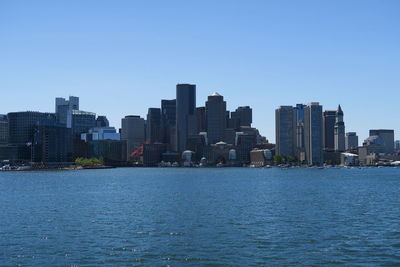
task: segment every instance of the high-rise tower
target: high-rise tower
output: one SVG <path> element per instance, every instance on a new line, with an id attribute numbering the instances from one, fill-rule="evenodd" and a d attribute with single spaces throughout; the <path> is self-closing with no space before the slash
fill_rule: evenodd
<path id="1" fill-rule="evenodd" d="M 344 115 L 340 105 L 339 104 L 336 114 L 336 121 L 334 129 L 334 134 L 335 140 L 334 138 L 335 147 L 335 151 L 336 151 L 340 152 L 345 151 L 345 125 L 343 119 L 343 117 Z"/>
<path id="2" fill-rule="evenodd" d="M 281 106 L 275 111 L 276 133 L 276 154 L 285 157 L 295 157 L 296 145 L 296 114 L 295 109 L 291 106 Z"/>
<path id="3" fill-rule="evenodd" d="M 304 110 L 304 130 L 305 150 L 306 158 L 309 165 L 319 165 L 323 164 L 324 160 L 323 155 L 323 121 L 322 106 L 318 102 L 314 102 L 307 105 Z"/>
<path id="4" fill-rule="evenodd" d="M 187 139 L 189 135 L 193 135 L 197 133 L 196 128 L 196 85 L 190 84 L 177 84 L 176 89 L 176 127 L 177 151 L 181 152 L 186 149 Z"/>
<path id="5" fill-rule="evenodd" d="M 211 145 L 224 140 L 224 136 L 226 127 L 226 103 L 221 95 L 217 93 L 213 93 L 212 95 L 208 96 L 208 99 L 206 103 L 206 112 L 207 132 L 208 140 Z"/>

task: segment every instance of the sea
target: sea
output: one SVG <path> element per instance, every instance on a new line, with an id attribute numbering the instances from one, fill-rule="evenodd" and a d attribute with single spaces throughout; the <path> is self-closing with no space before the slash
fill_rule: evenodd
<path id="1" fill-rule="evenodd" d="M 247 168 L 117 168 L 100 170 L 0 172 L 0 266 L 327 266 L 331 265 L 358 266 L 400 266 L 400 168 L 347 168 L 333 169 L 271 168 L 267 169 Z"/>

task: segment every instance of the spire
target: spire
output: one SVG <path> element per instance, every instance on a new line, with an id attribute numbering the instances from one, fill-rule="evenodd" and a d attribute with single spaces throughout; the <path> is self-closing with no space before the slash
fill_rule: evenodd
<path id="1" fill-rule="evenodd" d="M 343 112 L 341 107 L 340 104 L 339 104 L 337 112 L 338 115 L 343 115 Z"/>

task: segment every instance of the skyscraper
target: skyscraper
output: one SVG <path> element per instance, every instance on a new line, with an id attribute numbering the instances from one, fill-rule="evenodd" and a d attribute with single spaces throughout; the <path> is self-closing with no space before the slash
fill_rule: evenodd
<path id="1" fill-rule="evenodd" d="M 124 116 L 126 117 L 121 120 L 121 140 L 126 140 L 127 142 L 127 155 L 129 155 L 137 148 L 145 142 L 145 120 L 139 116 L 129 115 L 131 116 Z"/>
<path id="2" fill-rule="evenodd" d="M 32 143 L 34 138 L 35 128 L 38 123 L 45 121 L 55 122 L 55 113 L 47 113 L 27 111 L 25 112 L 16 112 L 8 113 L 9 131 L 9 142 L 13 144 L 17 144 L 26 145 L 26 143 Z"/>
<path id="3" fill-rule="evenodd" d="M 50 121 L 43 121 L 38 123 L 35 127 L 34 146 L 34 151 L 33 161 L 38 162 L 43 162 L 47 163 L 52 162 L 72 162 L 72 129 L 67 127 L 63 124 L 58 123 Z"/>
<path id="4" fill-rule="evenodd" d="M 146 141 L 151 144 L 154 143 L 162 143 L 162 135 L 161 114 L 161 109 L 159 108 L 149 108 L 148 110 L 146 126 L 147 127 L 146 136 Z"/>
<path id="5" fill-rule="evenodd" d="M 296 107 L 294 108 L 295 112 L 295 126 L 296 126 L 295 130 L 295 134 L 296 136 L 295 141 L 296 145 L 295 154 L 298 160 L 301 162 L 305 161 L 305 155 L 304 134 L 304 111 L 305 105 L 303 104 L 296 104 Z"/>
<path id="6" fill-rule="evenodd" d="M 322 106 L 317 102 L 312 102 L 305 107 L 304 127 L 305 145 L 305 151 L 306 157 L 308 164 L 313 165 L 320 165 L 324 163 L 323 152 L 323 119 Z"/>
<path id="7" fill-rule="evenodd" d="M 96 120 L 96 127 L 109 127 L 109 122 L 106 116 L 98 116 Z"/>
<path id="8" fill-rule="evenodd" d="M 8 143 L 9 139 L 9 135 L 8 122 L 7 115 L 0 115 L 0 144 L 4 144 Z"/>
<path id="9" fill-rule="evenodd" d="M 345 138 L 345 147 L 346 151 L 348 151 L 353 150 L 358 148 L 358 136 L 357 136 L 356 132 L 347 132 Z"/>
<path id="10" fill-rule="evenodd" d="M 188 84 L 177 84 L 176 89 L 176 125 L 177 135 L 176 133 L 177 141 L 177 151 L 181 152 L 185 150 L 188 136 L 191 135 L 197 134 L 196 127 L 196 118 L 195 114 L 196 110 L 196 85 Z"/>
<path id="11" fill-rule="evenodd" d="M 281 106 L 275 111 L 276 133 L 276 154 L 286 158 L 287 157 L 295 157 L 296 139 L 295 131 L 296 127 L 296 114 L 295 109 L 291 106 Z"/>
<path id="12" fill-rule="evenodd" d="M 324 150 L 331 151 L 335 150 L 335 127 L 337 110 L 327 110 L 323 112 L 324 136 L 323 145 Z"/>
<path id="13" fill-rule="evenodd" d="M 74 96 L 70 96 L 68 101 L 67 99 L 61 98 L 56 98 L 55 101 L 55 110 L 57 122 L 64 124 L 67 128 L 71 128 L 72 126 L 72 111 L 75 110 L 79 110 L 79 98 Z"/>
<path id="14" fill-rule="evenodd" d="M 251 127 L 252 121 L 252 109 L 248 106 L 241 106 L 243 107 L 238 107 L 235 111 L 231 113 L 231 119 L 239 121 L 238 122 L 240 127 L 241 126 L 246 126 Z"/>
<path id="15" fill-rule="evenodd" d="M 73 109 L 75 110 L 72 110 L 72 134 L 74 139 L 80 139 L 80 135 L 87 132 L 92 128 L 96 126 L 96 115 L 95 113 L 78 110 Z"/>
<path id="16" fill-rule="evenodd" d="M 207 130 L 206 110 L 206 108 L 204 107 L 198 107 L 196 108 L 196 112 L 197 128 L 198 132 L 206 132 Z"/>
<path id="17" fill-rule="evenodd" d="M 169 149 L 174 151 L 177 149 L 176 144 L 176 100 L 174 99 L 172 100 L 162 100 L 161 103 L 161 111 L 162 127 L 163 143 L 167 144 L 169 145 Z"/>
<path id="18" fill-rule="evenodd" d="M 46 113 L 27 111 L 25 112 L 16 112 L 8 113 L 9 131 L 9 143 L 13 145 L 18 146 L 18 151 L 11 158 L 22 160 L 30 160 L 34 152 L 34 138 L 36 130 L 36 126 L 40 123 L 45 122 L 55 122 L 55 113 Z"/>
<path id="19" fill-rule="evenodd" d="M 340 105 L 339 104 L 336 114 L 336 119 L 334 131 L 335 135 L 335 151 L 336 151 L 340 152 L 345 151 L 345 125 L 343 119 L 343 117 L 344 115 Z"/>
<path id="20" fill-rule="evenodd" d="M 210 144 L 216 144 L 216 143 L 224 140 L 225 131 L 226 127 L 226 103 L 221 95 L 217 93 L 213 93 L 212 95 L 208 96 L 208 100 L 206 102 L 206 110 L 207 132 L 208 140 Z"/>

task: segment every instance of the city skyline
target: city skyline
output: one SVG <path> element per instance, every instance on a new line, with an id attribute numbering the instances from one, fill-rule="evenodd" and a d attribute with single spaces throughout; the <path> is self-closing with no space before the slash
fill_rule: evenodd
<path id="1" fill-rule="evenodd" d="M 3 12 L 0 21 L 0 33 L 6 37 L 0 44 L 0 87 L 10 101 L 1 104 L 0 114 L 25 109 L 52 112 L 53 104 L 48 100 L 58 96 L 78 95 L 88 109 L 107 116 L 111 124 L 119 128 L 121 117 L 132 114 L 146 117 L 148 107 L 159 107 L 159 99 L 174 99 L 174 85 L 178 83 L 192 83 L 197 85 L 197 106 L 202 106 L 208 95 L 216 91 L 225 97 L 227 109 L 232 111 L 238 106 L 250 105 L 253 109 L 254 126 L 271 141 L 275 142 L 274 111 L 277 106 L 301 103 L 320 102 L 326 110 L 335 109 L 339 103 L 346 111 L 346 131 L 357 132 L 361 140 L 367 139 L 369 129 L 393 128 L 398 139 L 400 120 L 397 109 L 400 87 L 399 67 L 400 21 L 398 14 L 400 4 L 396 1 L 387 1 L 377 4 L 373 1 L 336 1 L 332 3 L 320 3 L 316 1 L 290 1 L 275 3 L 263 1 L 248 3 L 232 3 L 224 1 L 195 3 L 171 1 L 167 6 L 164 2 L 136 3 L 128 1 L 109 2 L 53 1 L 29 2 L 1 1 L 0 8 Z"/>
<path id="2" fill-rule="evenodd" d="M 146 112 L 144 114 L 140 114 L 136 112 L 133 112 L 129 114 L 123 114 L 115 124 L 112 120 L 109 124 L 113 126 L 118 129 L 122 127 L 121 121 L 124 117 L 129 116 L 138 116 L 143 119 L 147 121 L 148 113 L 149 111 L 155 109 L 162 109 L 162 101 L 177 100 L 173 97 L 169 98 L 171 100 L 162 99 L 158 99 L 159 105 L 157 106 L 148 107 Z M 357 129 L 353 129 L 350 131 L 346 129 L 346 133 L 356 132 L 359 137 L 360 137 L 358 146 L 371 135 L 369 135 L 371 129 L 394 129 L 394 136 L 395 140 L 398 140 L 398 136 L 396 128 L 392 126 L 377 128 L 379 127 L 370 127 L 367 124 L 368 132 L 365 138 L 362 137 L 364 133 L 360 133 Z M 273 115 L 274 119 L 273 131 L 274 131 L 273 136 L 268 136 L 264 134 L 264 132 L 260 131 L 260 134 L 265 137 L 272 143 L 276 143 L 276 131 L 275 118 L 276 120 L 275 109 Z M 18 112 L 24 112 L 28 111 L 49 113 L 53 113 L 55 111 L 23 109 L 18 110 L 8 111 L 0 114 L 5 115 L 9 113 Z M 105 112 L 98 112 L 94 109 L 93 113 L 100 117 L 105 116 L 108 120 L 109 118 L 108 114 Z M 240 105 L 235 108 L 229 109 L 227 108 L 226 110 L 234 113 L 236 108 L 243 108 L 248 107 L 244 105 Z M 202 105 L 196 104 L 195 108 L 204 108 L 207 102 L 207 98 Z M 325 112 L 330 112 L 333 110 L 328 110 L 323 103 L 320 104 Z M 298 103 L 295 105 L 305 105 L 313 103 L 320 103 L 318 102 L 306 102 L 304 103 Z M 216 94 L 225 98 L 225 96 L 221 95 L 217 92 L 209 94 L 208 98 Z M 277 105 L 274 109 L 281 107 L 281 106 L 286 107 L 286 105 Z M 59 98 L 63 99 L 62 96 L 56 96 L 55 98 L 57 102 L 58 97 Z M 255 125 L 257 125 L 257 122 L 253 122 L 254 127 L 258 129 Z M 74 98 L 77 96 L 69 95 L 68 97 Z M 347 119 L 345 119 L 346 125 L 352 123 L 348 123 Z M 90 103 L 86 103 L 85 107 L 86 106 L 90 106 Z M 226 106 L 228 106 L 229 101 L 226 101 Z M 193 85 L 191 84 L 180 84 L 183 85 Z M 193 84 L 197 88 L 197 84 Z M 253 107 L 250 104 L 249 107 Z M 341 106 L 339 103 L 339 107 Z M 54 110 L 54 103 L 53 108 Z"/>

